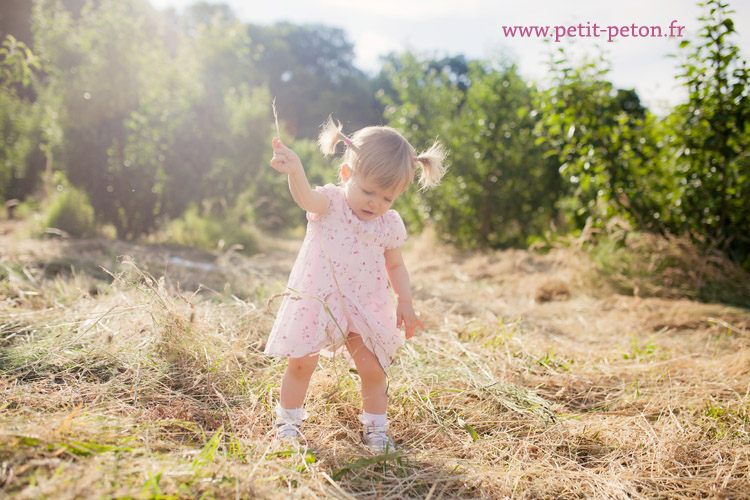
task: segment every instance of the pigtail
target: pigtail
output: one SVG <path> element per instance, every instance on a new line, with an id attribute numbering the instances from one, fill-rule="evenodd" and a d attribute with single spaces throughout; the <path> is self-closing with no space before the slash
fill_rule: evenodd
<path id="1" fill-rule="evenodd" d="M 328 120 L 323 126 L 317 141 L 319 147 L 322 153 L 327 156 L 335 153 L 338 142 L 344 142 L 349 147 L 354 147 L 351 141 L 342 131 L 342 126 L 340 122 L 335 122 L 330 116 Z"/>
<path id="2" fill-rule="evenodd" d="M 448 154 L 440 142 L 436 140 L 434 144 L 426 151 L 415 157 L 413 160 L 421 165 L 421 171 L 419 181 L 421 190 L 437 186 L 448 168 L 443 162 Z"/>

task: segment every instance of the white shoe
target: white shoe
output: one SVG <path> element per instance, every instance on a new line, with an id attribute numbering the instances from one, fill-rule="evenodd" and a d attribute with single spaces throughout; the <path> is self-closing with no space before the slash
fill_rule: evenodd
<path id="1" fill-rule="evenodd" d="M 303 410 L 299 418 L 295 418 L 290 415 L 279 405 L 276 406 L 276 418 L 274 426 L 274 431 L 275 437 L 283 442 L 291 444 L 299 444 L 300 438 L 304 438 L 300 430 L 303 420 L 308 416 L 307 412 Z"/>
<path id="2" fill-rule="evenodd" d="M 391 437 L 387 434 L 388 422 L 387 420 L 385 425 L 381 426 L 370 425 L 366 423 L 360 414 L 360 420 L 363 424 L 363 429 L 362 438 L 363 442 L 373 453 L 378 454 L 393 452 L 396 450 L 395 443 Z"/>
<path id="3" fill-rule="evenodd" d="M 301 436 L 300 425 L 294 423 L 276 422 L 274 426 L 274 433 L 276 438 L 284 442 L 295 444 L 299 443 L 299 437 Z"/>

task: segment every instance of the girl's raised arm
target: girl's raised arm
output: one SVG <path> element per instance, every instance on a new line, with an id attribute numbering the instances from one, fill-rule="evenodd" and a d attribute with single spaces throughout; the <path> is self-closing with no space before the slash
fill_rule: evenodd
<path id="1" fill-rule="evenodd" d="M 306 176 L 303 167 L 299 158 L 294 151 L 284 145 L 280 139 L 274 137 L 273 142 L 273 147 L 274 155 L 270 163 L 273 168 L 277 171 L 288 174 L 289 187 L 293 198 L 298 205 L 305 210 L 317 214 L 322 214 L 327 208 L 328 204 L 328 200 L 323 194 L 312 189 Z"/>

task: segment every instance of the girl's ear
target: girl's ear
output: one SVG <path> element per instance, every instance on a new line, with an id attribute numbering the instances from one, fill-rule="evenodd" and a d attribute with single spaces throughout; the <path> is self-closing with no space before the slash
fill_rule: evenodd
<path id="1" fill-rule="evenodd" d="M 341 177 L 344 182 L 348 182 L 351 176 L 351 168 L 346 164 L 342 164 L 341 169 Z"/>

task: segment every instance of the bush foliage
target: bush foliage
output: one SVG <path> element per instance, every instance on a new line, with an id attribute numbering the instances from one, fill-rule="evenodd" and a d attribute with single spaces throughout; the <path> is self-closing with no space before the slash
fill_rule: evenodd
<path id="1" fill-rule="evenodd" d="M 70 185 L 62 175 L 56 175 L 56 187 L 54 193 L 46 199 L 41 214 L 41 232 L 46 232 L 52 229 L 62 231 L 69 236 L 78 237 L 93 236 L 96 231 L 95 215 L 94 210 L 86 193 L 80 189 Z"/>
<path id="2" fill-rule="evenodd" d="M 193 220 L 206 216 L 196 207 L 243 204 L 257 226 L 268 231 L 286 230 L 305 221 L 288 194 L 285 180 L 268 169 L 271 137 L 277 133 L 300 152 L 313 184 L 335 181 L 336 173 L 309 142 L 331 112 L 349 131 L 381 121 L 400 129 L 417 148 L 424 151 L 437 138 L 448 146 L 450 170 L 441 187 L 425 194 L 406 192 L 397 206 L 413 231 L 431 222 L 443 238 L 466 248 L 525 246 L 549 232 L 571 233 L 587 226 L 602 227 L 615 217 L 626 220 L 635 230 L 687 236 L 705 247 L 717 248 L 750 268 L 749 213 L 745 204 L 750 195 L 750 102 L 747 67 L 734 40 L 736 34 L 728 4 L 707 0 L 698 38 L 680 43 L 678 77 L 689 91 L 687 100 L 662 117 L 649 112 L 634 89 L 618 89 L 609 79 L 607 62 L 602 57 L 573 60 L 563 51 L 551 54 L 548 83 L 528 83 L 511 60 L 468 60 L 461 55 L 436 59 L 409 53 L 388 55 L 378 76 L 370 77 L 355 68 L 353 47 L 343 30 L 324 26 L 258 26 L 241 22 L 227 6 L 199 3 L 180 11 L 157 11 L 141 0 L 38 0 L 9 4 L 15 15 L 0 19 L 0 124 L 4 139 L 0 148 L 0 198 L 26 198 L 36 189 L 43 172 L 60 171 L 91 200 L 97 222 L 111 224 L 120 238 L 134 238 L 154 231 L 162 221 Z M 277 96 L 281 131 L 275 131 L 271 102 Z"/>

